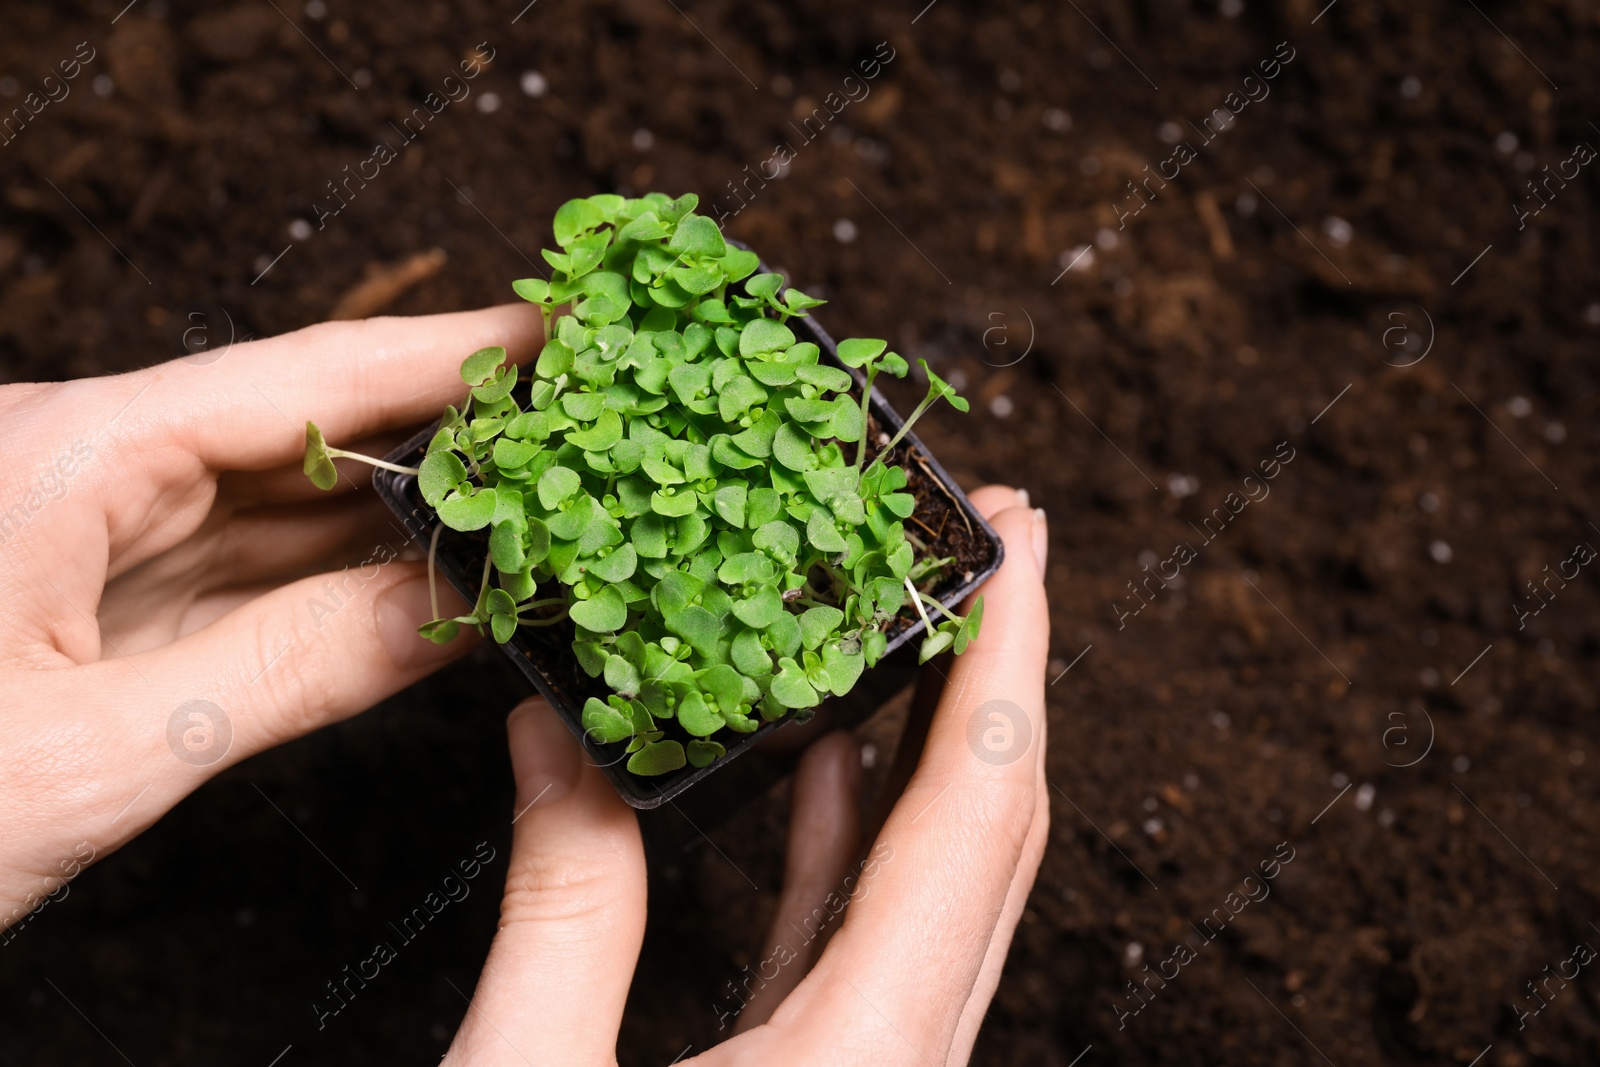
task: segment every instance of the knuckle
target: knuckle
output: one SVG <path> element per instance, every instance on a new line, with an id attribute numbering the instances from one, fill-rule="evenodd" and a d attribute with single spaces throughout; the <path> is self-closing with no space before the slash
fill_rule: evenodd
<path id="1" fill-rule="evenodd" d="M 613 908 L 618 894 L 615 865 L 603 855 L 587 858 L 569 854 L 549 854 L 535 850 L 516 857 L 512 864 L 501 909 L 500 929 L 515 926 L 590 926 L 589 920 L 601 920 Z"/>

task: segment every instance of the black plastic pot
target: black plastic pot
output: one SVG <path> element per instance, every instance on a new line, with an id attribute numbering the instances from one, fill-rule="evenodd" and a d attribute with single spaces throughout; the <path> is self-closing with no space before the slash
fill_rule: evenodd
<path id="1" fill-rule="evenodd" d="M 591 761 L 600 766 L 627 803 L 638 809 L 656 808 L 721 769 L 792 720 L 792 716 L 763 725 L 751 734 L 720 737 L 727 754 L 705 768 L 686 767 L 659 777 L 639 777 L 626 770 L 625 742 L 596 743 L 581 726 L 581 711 L 588 696 L 606 696 L 604 683 L 583 673 L 571 651 L 571 624 L 519 630 L 512 641 L 500 646 L 584 745 Z M 978 557 L 971 567 L 950 575 L 933 595 L 952 610 L 1000 567 L 1004 548 L 997 534 L 913 433 L 897 447 L 900 466 L 917 465 L 929 476 L 948 511 L 943 520 L 969 531 L 970 555 Z M 891 636 L 886 655 L 864 673 L 848 696 L 829 700 L 836 721 L 843 726 L 860 720 L 913 681 L 917 670 L 917 639 L 926 627 L 920 619 Z M 476 600 L 487 551 L 486 533 L 466 534 L 446 528 L 440 534 L 437 556 L 438 568 L 469 603 Z M 376 469 L 373 485 L 418 545 L 428 546 L 438 522 L 433 510 L 423 502 L 414 476 Z M 811 316 L 788 320 L 798 340 L 818 344 L 824 360 L 840 367 L 833 340 Z M 437 422 L 385 457 L 394 464 L 416 466 L 438 428 Z M 893 435 L 904 421 L 874 389 L 870 410 L 880 429 Z M 929 506 L 919 499 L 918 515 Z"/>

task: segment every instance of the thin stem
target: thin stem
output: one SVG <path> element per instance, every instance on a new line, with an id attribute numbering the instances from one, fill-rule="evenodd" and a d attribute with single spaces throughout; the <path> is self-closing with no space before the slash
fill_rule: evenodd
<path id="1" fill-rule="evenodd" d="M 915 408 L 910 417 L 906 419 L 900 429 L 885 447 L 878 454 L 868 469 L 882 462 L 909 432 L 916 420 L 939 398 L 935 395 L 930 395 Z"/>
<path id="2" fill-rule="evenodd" d="M 517 617 L 518 624 L 522 626 L 530 626 L 534 627 L 554 625 L 567 620 L 568 616 L 566 612 L 563 612 L 559 615 L 541 619 L 526 619 L 520 616 Z"/>
<path id="3" fill-rule="evenodd" d="M 437 590 L 437 570 L 436 566 L 437 550 L 444 525 L 442 522 L 437 524 L 431 536 L 430 541 L 428 560 L 428 575 L 430 599 L 432 618 L 436 620 L 440 618 Z"/>
<path id="4" fill-rule="evenodd" d="M 858 475 L 861 473 L 868 443 L 868 434 L 870 402 L 871 394 L 878 367 L 874 364 L 868 366 L 865 375 L 865 383 L 862 396 L 861 417 L 861 438 L 855 463 L 855 469 Z"/>
<path id="5" fill-rule="evenodd" d="M 937 600 L 919 592 L 918 595 L 922 601 L 934 607 L 948 619 L 959 624 L 965 621 L 954 614 L 943 604 Z"/>
<path id="6" fill-rule="evenodd" d="M 489 584 L 490 570 L 492 562 L 492 557 L 486 557 L 480 582 L 480 591 L 473 609 L 473 615 L 481 622 L 486 616 L 484 609 L 490 588 Z"/>
<path id="7" fill-rule="evenodd" d="M 931 637 L 936 629 L 922 605 L 921 595 L 912 584 L 908 575 L 905 579 L 904 583 L 912 598 L 912 602 L 925 625 L 927 634 Z"/>
<path id="8" fill-rule="evenodd" d="M 401 474 L 416 475 L 420 473 L 419 468 L 400 465 L 358 453 L 330 447 L 325 447 L 326 453 L 333 458 L 346 458 L 360 461 L 375 467 Z"/>

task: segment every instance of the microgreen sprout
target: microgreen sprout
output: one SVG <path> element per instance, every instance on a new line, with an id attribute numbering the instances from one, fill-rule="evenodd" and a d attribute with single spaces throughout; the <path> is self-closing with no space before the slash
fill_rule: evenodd
<path id="1" fill-rule="evenodd" d="M 430 574 L 435 616 L 419 632 L 442 643 L 471 625 L 506 643 L 522 628 L 570 624 L 576 664 L 610 691 L 582 707 L 582 726 L 595 741 L 626 744 L 628 770 L 644 777 L 709 765 L 726 754 L 725 733 L 746 734 L 787 716 L 804 721 L 827 695 L 843 696 L 886 653 L 890 634 L 907 625 L 907 602 L 926 627 L 920 659 L 963 648 L 977 635 L 982 601 L 963 619 L 926 594 L 952 564 L 904 529 L 917 504 L 904 469 L 886 461 L 917 418 L 942 397 L 964 412 L 968 404 L 929 370 L 930 392 L 894 438 L 866 465 L 871 388 L 880 372 L 903 377 L 908 365 L 881 340 L 853 339 L 838 345 L 839 362 L 862 373 L 861 384 L 787 325 L 821 303 L 759 269 L 755 254 L 728 245 L 713 221 L 695 213 L 697 197 L 599 195 L 568 202 L 554 216 L 557 251 L 543 251 L 553 276 L 514 282 L 516 294 L 541 308 L 547 341 L 532 367 L 518 368 L 498 346 L 475 351 L 461 365 L 464 405 L 447 409 L 417 468 L 332 449 L 308 423 L 305 472 L 322 489 L 337 481 L 332 459 L 343 456 L 416 477 L 417 492 L 439 517 L 429 564 L 443 527 L 484 538 L 487 550 L 478 597 L 467 615 L 441 619 Z"/>
<path id="2" fill-rule="evenodd" d="M 333 460 L 337 458 L 346 458 L 359 461 L 375 467 L 399 473 L 414 475 L 419 473 L 418 468 L 403 466 L 377 458 L 328 446 L 319 427 L 311 422 L 307 422 L 305 432 L 307 445 L 303 467 L 304 473 L 318 489 L 330 490 L 337 484 L 338 472 Z"/>

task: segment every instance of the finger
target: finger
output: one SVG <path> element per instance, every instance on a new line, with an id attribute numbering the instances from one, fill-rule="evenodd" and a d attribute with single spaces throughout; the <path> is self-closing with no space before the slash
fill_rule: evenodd
<path id="1" fill-rule="evenodd" d="M 980 638 L 954 664 L 916 773 L 874 846 L 882 866 L 868 896 L 857 895 L 844 925 L 810 975 L 772 1017 L 770 1024 L 784 1042 L 805 1047 L 804 1062 L 834 1062 L 846 1053 L 837 1043 L 850 1034 L 852 1056 L 860 1056 L 863 1043 L 888 1062 L 945 1062 L 977 984 L 1016 877 L 1030 859 L 1027 848 L 1041 789 L 1037 747 L 1044 741 L 1043 686 L 1048 645 L 1048 616 L 1035 542 L 1043 518 L 1025 507 L 1011 507 L 995 515 L 992 522 L 1006 543 L 1006 562 L 982 590 L 989 608 Z"/>
<path id="2" fill-rule="evenodd" d="M 809 970 L 838 926 L 854 881 L 848 872 L 859 851 L 862 770 L 859 744 L 851 733 L 838 730 L 812 745 L 803 756 L 794 778 L 783 891 L 756 970 L 755 983 L 744 982 L 735 999 L 744 1001 L 733 1031 L 738 1034 L 764 1023 Z"/>
<path id="3" fill-rule="evenodd" d="M 340 458 L 334 461 L 340 477 L 331 490 L 323 490 L 314 485 L 304 473 L 303 456 L 298 456 L 288 464 L 266 470 L 222 472 L 218 480 L 218 499 L 242 507 L 270 504 L 322 501 L 370 487 L 373 469 L 360 461 Z M 338 447 L 372 457 L 382 458 L 404 442 L 414 430 L 408 428 L 376 434 L 351 442 L 339 442 Z M 442 411 L 442 407 L 423 418 L 436 418 Z"/>
<path id="4" fill-rule="evenodd" d="M 973 989 L 959 1019 L 948 1057 L 950 1062 L 964 1064 L 968 1062 L 979 1031 L 1001 979 L 1005 962 L 1015 931 L 1025 909 L 1048 841 L 1050 823 L 1048 789 L 1043 777 L 1043 749 L 1041 745 L 1039 774 L 1041 783 L 1037 797 L 1034 815 L 1018 866 Z"/>
<path id="5" fill-rule="evenodd" d="M 230 518 L 222 515 L 173 548 L 114 578 L 107 586 L 97 614 L 101 634 L 123 655 L 157 647 L 208 625 L 239 606 L 287 582 L 345 567 L 369 567 L 374 560 L 394 559 L 410 544 L 381 501 L 369 496 L 348 498 L 324 505 L 251 509 Z"/>
<path id="6" fill-rule="evenodd" d="M 23 705 L 51 708 L 48 731 L 0 716 L 0 747 L 12 768 L 30 768 L 15 781 L 0 782 L 0 799 L 66 836 L 93 824 L 96 846 L 109 851 L 147 827 L 208 777 L 248 756 L 364 710 L 471 648 L 470 633 L 445 646 L 419 638 L 415 628 L 431 616 L 426 565 L 413 562 L 395 562 L 302 580 L 261 596 L 211 625 L 153 651 L 124 656 L 111 642 L 86 665 L 64 669 L 11 671 L 0 687 Z M 453 612 L 465 608 L 451 590 L 440 588 L 441 609 Z M 71 851 L 72 839 L 62 838 L 44 843 Z"/>
<path id="7" fill-rule="evenodd" d="M 233 741 L 222 766 L 360 712 L 466 652 L 472 643 L 472 629 L 463 627 L 463 637 L 442 646 L 418 636 L 417 627 L 433 617 L 426 563 L 382 561 L 382 556 L 364 566 L 303 579 L 260 596 L 208 626 L 163 647 L 126 660 L 166 710 L 195 699 L 210 701 L 230 719 Z M 437 584 L 442 613 L 465 613 L 467 606 L 444 581 Z"/>
<path id="8" fill-rule="evenodd" d="M 461 404 L 467 390 L 459 374 L 461 360 L 479 348 L 503 345 L 517 361 L 535 355 L 543 334 L 541 315 L 532 305 L 522 304 L 440 315 L 317 324 L 279 337 L 233 346 L 221 360 L 200 368 L 177 361 L 127 376 L 119 385 L 129 405 L 121 421 L 133 438 L 180 445 L 212 470 L 263 470 L 291 463 L 305 448 L 304 427 L 307 420 L 319 423 L 331 444 L 345 444 L 387 428 L 411 424 L 438 415 L 447 403 Z"/>
<path id="9" fill-rule="evenodd" d="M 537 699 L 522 703 L 507 723 L 517 791 L 512 850 L 499 928 L 465 1020 L 446 1058 L 449 1064 L 547 1063 L 573 1067 L 616 1063 L 616 1038 L 643 936 L 646 905 L 646 872 L 637 819 L 597 768 L 584 760 L 580 746 L 549 706 Z"/>
<path id="10" fill-rule="evenodd" d="M 920 760 L 931 723 L 944 689 L 945 678 L 934 668 L 923 670 L 918 677 L 908 717 L 895 750 L 893 763 L 885 777 L 874 812 L 867 826 L 868 833 L 875 838 L 903 793 Z M 1005 508 L 1030 505 L 1027 491 L 1002 485 L 986 485 L 969 494 L 969 500 L 988 521 Z"/>

